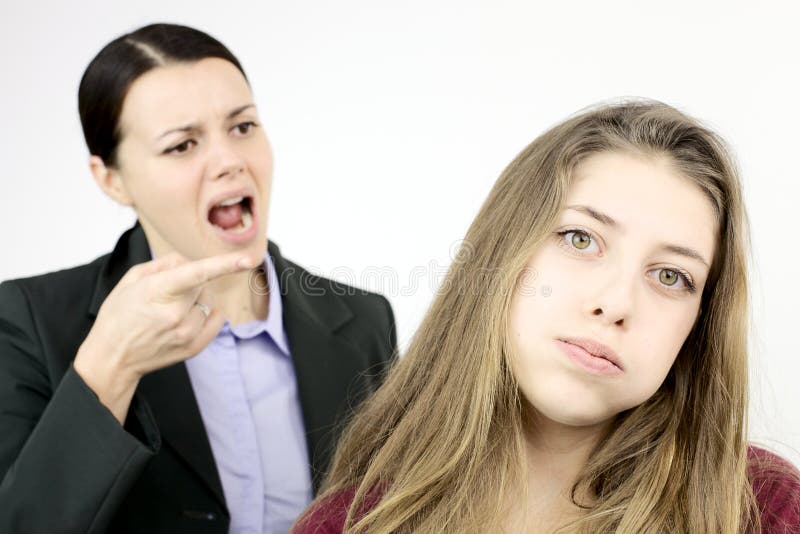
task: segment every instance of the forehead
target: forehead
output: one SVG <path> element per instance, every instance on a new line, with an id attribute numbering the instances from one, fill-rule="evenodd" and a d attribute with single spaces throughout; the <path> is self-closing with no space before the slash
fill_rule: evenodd
<path id="1" fill-rule="evenodd" d="M 234 108 L 252 101 L 250 88 L 241 72 L 230 62 L 216 58 L 206 58 L 198 61 L 183 63 L 172 63 L 152 69 L 135 80 L 129 89 L 124 101 L 119 125 L 124 132 L 135 132 L 147 135 L 185 124 L 226 116 Z"/>
<path id="2" fill-rule="evenodd" d="M 717 228 L 716 214 L 712 202 L 699 186 L 678 172 L 666 156 L 642 156 L 613 152 L 605 152 L 590 156 L 576 167 L 565 205 L 587 205 L 610 216 L 618 222 L 622 232 L 629 235 L 695 248 L 709 260 L 713 257 Z"/>

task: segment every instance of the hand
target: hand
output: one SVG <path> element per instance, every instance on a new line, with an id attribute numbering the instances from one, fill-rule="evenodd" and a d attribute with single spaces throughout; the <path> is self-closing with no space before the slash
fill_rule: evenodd
<path id="1" fill-rule="evenodd" d="M 214 296 L 203 285 L 216 278 L 251 268 L 250 261 L 239 252 L 191 261 L 174 252 L 155 260 L 132 267 L 109 294 L 100 309 L 96 321 L 80 348 L 74 362 L 74 369 L 122 424 L 140 378 L 150 372 L 187 359 L 197 354 L 215 338 L 225 320 L 220 311 L 214 308 Z M 211 309 L 207 318 L 198 302 Z"/>

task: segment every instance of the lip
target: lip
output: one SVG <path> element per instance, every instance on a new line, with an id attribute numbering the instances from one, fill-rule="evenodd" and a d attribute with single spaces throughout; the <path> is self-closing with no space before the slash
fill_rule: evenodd
<path id="1" fill-rule="evenodd" d="M 210 199 L 206 206 L 205 215 L 207 217 L 209 212 L 213 206 L 232 198 L 241 197 L 251 197 L 251 208 L 255 199 L 255 195 L 253 189 L 248 187 L 243 187 L 238 189 L 221 192 Z"/>
<path id="2" fill-rule="evenodd" d="M 556 340 L 556 342 L 560 349 L 572 360 L 585 369 L 595 374 L 606 375 L 617 375 L 623 373 L 624 369 L 618 356 L 610 347 L 589 338 L 561 338 Z"/>
<path id="3" fill-rule="evenodd" d="M 238 189 L 221 192 L 210 199 L 206 206 L 204 216 L 207 223 L 222 240 L 234 245 L 240 245 L 250 242 L 257 234 L 260 222 L 258 215 L 258 209 L 254 190 L 249 187 L 243 187 Z M 247 197 L 250 199 L 250 210 L 253 221 L 250 229 L 246 232 L 239 234 L 235 234 L 227 232 L 212 224 L 208 220 L 208 214 L 213 206 L 232 198 Z"/>

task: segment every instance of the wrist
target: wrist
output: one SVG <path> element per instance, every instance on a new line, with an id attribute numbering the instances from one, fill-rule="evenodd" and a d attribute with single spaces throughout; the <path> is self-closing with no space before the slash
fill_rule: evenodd
<path id="1" fill-rule="evenodd" d="M 101 351 L 91 343 L 84 342 L 79 349 L 73 364 L 75 371 L 98 398 L 101 403 L 111 411 L 120 424 L 124 424 L 127 411 L 140 378 L 133 372 L 124 366 L 123 359 L 118 357 L 110 351 Z"/>

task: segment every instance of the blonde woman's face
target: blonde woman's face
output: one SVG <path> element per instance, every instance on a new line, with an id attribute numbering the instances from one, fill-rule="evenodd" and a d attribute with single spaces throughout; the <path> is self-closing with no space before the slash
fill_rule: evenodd
<path id="1" fill-rule="evenodd" d="M 541 416 L 566 425 L 585 426 L 601 423 L 621 412 L 642 403 L 658 391 L 698 316 L 701 297 L 715 249 L 716 220 L 713 206 L 700 188 L 676 172 L 667 160 L 607 152 L 593 155 L 578 166 L 565 206 L 553 231 L 529 262 L 513 298 L 510 315 L 510 332 L 515 353 L 511 366 L 526 399 Z"/>

